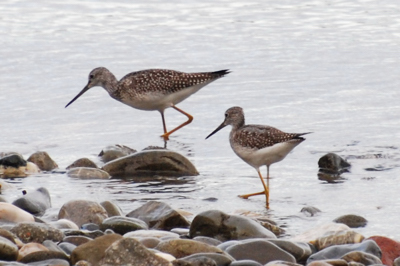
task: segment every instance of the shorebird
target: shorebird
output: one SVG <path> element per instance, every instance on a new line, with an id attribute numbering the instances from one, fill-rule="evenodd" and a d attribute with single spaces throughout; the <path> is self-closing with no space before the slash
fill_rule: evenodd
<path id="1" fill-rule="evenodd" d="M 125 104 L 137 109 L 149 111 L 156 110 L 160 112 L 162 118 L 164 134 L 160 136 L 167 140 L 172 133 L 192 122 L 194 117 L 175 106 L 208 84 L 230 73 L 229 70 L 222 70 L 213 72 L 193 73 L 186 73 L 172 70 L 160 69 L 151 69 L 134 72 L 127 74 L 119 81 L 116 78 L 109 70 L 103 67 L 98 67 L 91 71 L 88 78 L 88 84 L 65 106 L 66 108 L 92 87 L 99 86 L 104 88 L 109 94 L 113 98 Z M 164 115 L 164 110 L 170 107 L 187 116 L 188 120 L 172 130 L 167 131 Z"/>
<path id="2" fill-rule="evenodd" d="M 229 138 L 230 144 L 236 155 L 246 162 L 246 163 L 255 168 L 260 178 L 264 188 L 264 191 L 256 193 L 241 195 L 239 197 L 246 199 L 252 196 L 265 194 L 266 198 L 266 208 L 269 209 L 269 169 L 271 164 L 281 161 L 298 145 L 306 139 L 300 136 L 311 133 L 312 132 L 302 133 L 286 133 L 278 129 L 269 126 L 261 125 L 245 125 L 245 119 L 243 109 L 240 107 L 230 107 L 225 113 L 225 119 L 222 124 L 218 127 L 210 134 L 206 138 L 208 138 L 226 126 L 231 124 L 232 128 Z M 267 169 L 267 184 L 265 183 L 259 168 L 265 165 Z"/>

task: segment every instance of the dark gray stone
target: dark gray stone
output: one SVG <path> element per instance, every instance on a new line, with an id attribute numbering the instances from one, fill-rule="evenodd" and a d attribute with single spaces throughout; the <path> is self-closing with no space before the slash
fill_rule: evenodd
<path id="1" fill-rule="evenodd" d="M 320 158 L 318 162 L 318 164 L 320 172 L 322 172 L 330 174 L 337 174 L 339 175 L 343 173 L 348 171 L 351 166 L 349 163 L 338 155 L 334 153 L 328 153 Z"/>
<path id="2" fill-rule="evenodd" d="M 313 251 L 311 248 L 310 244 L 304 242 L 300 242 L 281 239 L 272 239 L 268 241 L 276 245 L 287 252 L 294 256 L 297 262 L 305 262 L 312 253 L 313 255 Z"/>
<path id="3" fill-rule="evenodd" d="M 290 262 L 295 263 L 296 261 L 295 257 L 289 253 L 285 251 L 276 245 L 270 242 L 263 239 L 257 239 L 253 240 L 240 241 L 241 243 L 231 246 L 224 251 L 237 260 L 245 260 L 247 259 L 256 261 L 262 264 L 265 264 L 271 261 L 277 260 L 281 260 Z"/>
<path id="4" fill-rule="evenodd" d="M 333 221 L 337 223 L 341 223 L 345 224 L 351 228 L 355 228 L 364 227 L 366 226 L 368 222 L 364 217 L 357 215 L 350 214 L 348 215 L 344 215 L 337 218 L 333 220 Z"/>
<path id="5" fill-rule="evenodd" d="M 102 168 L 102 170 L 106 171 L 113 177 L 122 177 L 149 176 L 159 175 L 164 176 L 194 176 L 199 174 L 193 164 L 185 157 L 178 153 L 167 150 L 150 150 L 140 152 L 117 159 L 107 163 Z"/>
<path id="6" fill-rule="evenodd" d="M 347 253 L 354 251 L 360 251 L 368 253 L 373 255 L 381 259 L 382 254 L 380 249 L 376 242 L 371 240 L 367 240 L 357 244 L 347 244 L 331 246 L 321 250 L 318 252 L 312 255 L 308 258 L 307 263 L 308 264 L 314 261 L 320 260 L 333 259 L 339 259 Z"/>
<path id="7" fill-rule="evenodd" d="M 51 200 L 50 195 L 47 189 L 43 187 L 41 187 L 36 190 L 29 192 L 16 200 L 12 203 L 14 205 L 34 215 L 39 215 L 37 216 L 43 215 L 46 210 L 51 207 Z"/>
<path id="8" fill-rule="evenodd" d="M 58 247 L 64 252 L 68 255 L 71 255 L 73 251 L 77 246 L 71 243 L 66 242 L 62 242 L 58 244 Z"/>
<path id="9" fill-rule="evenodd" d="M 119 144 L 112 146 L 108 146 L 101 151 L 98 156 L 100 157 L 101 161 L 103 161 L 105 163 L 116 159 L 122 157 L 124 157 L 131 154 L 136 153 L 136 150 L 123 145 L 117 145 Z"/>
<path id="10" fill-rule="evenodd" d="M 217 266 L 226 266 L 231 265 L 231 264 L 234 260 L 235 259 L 226 254 L 210 253 L 195 253 L 197 254 L 192 254 L 192 255 L 181 258 L 181 260 L 182 260 L 194 263 L 193 262 L 195 257 L 196 258 L 201 257 L 206 257 L 210 259 L 215 262 Z"/>
<path id="11" fill-rule="evenodd" d="M 276 236 L 257 222 L 247 217 L 235 215 L 229 215 L 217 210 L 210 210 L 198 214 L 194 219 L 190 227 L 190 237 L 193 238 L 197 236 L 206 236 L 214 238 L 224 242 L 228 240 L 255 238 L 276 238 Z"/>
<path id="12" fill-rule="evenodd" d="M 47 266 L 49 265 L 54 266 L 52 265 L 61 266 L 70 266 L 69 261 L 62 259 L 46 259 L 48 260 L 43 260 L 35 262 L 32 262 L 27 265 L 32 266 Z"/>
<path id="13" fill-rule="evenodd" d="M 252 260 L 245 259 L 247 260 L 238 260 L 231 263 L 230 266 L 263 266 L 263 265 L 256 261 Z"/>
<path id="14" fill-rule="evenodd" d="M 63 242 L 65 242 L 73 244 L 77 246 L 79 246 L 88 242 L 94 239 L 91 238 L 86 236 L 79 236 L 73 235 L 75 236 L 68 236 L 64 237 Z"/>
<path id="15" fill-rule="evenodd" d="M 148 228 L 147 224 L 143 221 L 139 219 L 130 217 L 114 216 L 112 217 L 106 218 L 100 225 L 100 230 L 104 231 L 108 229 L 110 229 L 114 231 L 114 232 L 122 235 L 129 232 L 138 230 L 147 229 L 149 229 Z"/>
<path id="16" fill-rule="evenodd" d="M 213 246 L 217 246 L 221 244 L 222 244 L 222 242 L 216 239 L 210 237 L 202 236 L 196 236 L 198 237 L 194 237 L 193 240 L 199 241 Z"/>
<path id="17" fill-rule="evenodd" d="M 307 216 L 312 217 L 316 215 L 322 211 L 318 209 L 318 208 L 310 206 L 306 206 L 301 209 L 301 212 L 305 214 Z"/>
<path id="18" fill-rule="evenodd" d="M 146 222 L 149 228 L 169 231 L 173 228 L 180 227 L 189 227 L 189 223 L 186 218 L 182 216 L 179 212 L 175 210 L 165 203 L 156 201 L 150 201 L 145 204 L 137 209 L 132 211 L 125 216 L 129 217 L 136 218 Z"/>
<path id="19" fill-rule="evenodd" d="M 5 167 L 11 167 L 18 168 L 22 166 L 27 166 L 27 161 L 23 159 L 23 158 L 21 155 L 17 154 L 11 154 L 6 156 L 5 156 L 0 159 L 0 165 L 2 165 Z"/>

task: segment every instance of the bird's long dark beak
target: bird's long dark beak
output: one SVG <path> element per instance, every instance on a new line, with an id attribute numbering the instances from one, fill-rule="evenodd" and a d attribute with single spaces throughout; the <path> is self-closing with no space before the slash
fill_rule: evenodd
<path id="1" fill-rule="evenodd" d="M 74 97 L 65 107 L 66 108 L 76 100 L 83 94 L 88 90 L 90 89 L 89 84 L 85 86 L 81 92 L 79 92 L 79 94 Z"/>
<path id="2" fill-rule="evenodd" d="M 214 134 L 226 126 L 225 121 L 221 124 L 221 125 L 216 128 L 213 132 L 206 137 L 206 139 L 207 139 Z"/>

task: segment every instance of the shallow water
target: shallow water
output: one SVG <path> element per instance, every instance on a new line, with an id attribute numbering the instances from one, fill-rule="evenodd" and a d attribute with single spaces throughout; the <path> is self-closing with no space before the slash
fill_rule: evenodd
<path id="1" fill-rule="evenodd" d="M 342 215 L 352 213 L 364 216 L 369 222 L 368 226 L 357 230 L 366 236 L 378 234 L 400 239 L 398 188 L 400 159 L 399 150 L 399 70 L 400 12 L 395 1 L 295 1 L 172 1 L 166 2 L 150 1 L 70 1 L 66 2 L 9 0 L 0 8 L 0 103 L 0 151 L 18 151 L 26 157 L 38 150 L 46 150 L 62 169 L 80 157 L 87 157 L 99 163 L 97 155 L 106 145 L 123 144 L 139 150 L 150 145 L 163 146 L 161 117 L 157 112 L 146 112 L 133 109 L 111 99 L 103 89 L 95 87 L 66 109 L 65 105 L 86 85 L 88 73 L 95 67 L 105 66 L 120 78 L 129 72 L 150 68 L 166 68 L 190 72 L 232 69 L 231 74 L 207 86 L 178 106 L 194 116 L 194 122 L 172 136 L 167 148 L 188 156 L 200 172 L 199 176 L 182 178 L 178 180 L 157 178 L 143 182 L 112 180 L 81 180 L 70 178 L 63 174 L 42 174 L 22 179 L 9 180 L 20 190 L 46 186 L 51 193 L 54 212 L 66 201 L 77 198 L 99 200 L 114 199 L 126 213 L 149 200 L 161 200 L 195 214 L 203 210 L 218 209 L 231 213 L 248 210 L 267 215 L 286 228 L 289 237 Z M 271 211 L 264 210 L 265 198 L 261 196 L 244 201 L 236 195 L 262 190 L 262 186 L 255 171 L 234 155 L 228 143 L 228 127 L 209 139 L 203 139 L 222 122 L 225 110 L 234 105 L 244 107 L 247 123 L 271 125 L 288 132 L 314 132 L 283 161 L 271 166 Z M 351 172 L 343 175 L 344 183 L 329 184 L 317 179 L 317 160 L 327 152 L 334 152 L 348 159 L 353 166 Z M 170 108 L 166 112 L 167 126 L 172 129 L 186 118 Z M 303 206 L 315 206 L 323 211 L 315 217 L 307 217 L 299 212 Z M 19 191 L 6 191 L 5 196 L 11 200 L 20 195 Z M 380 158 L 357 159 L 361 156 L 379 154 Z"/>

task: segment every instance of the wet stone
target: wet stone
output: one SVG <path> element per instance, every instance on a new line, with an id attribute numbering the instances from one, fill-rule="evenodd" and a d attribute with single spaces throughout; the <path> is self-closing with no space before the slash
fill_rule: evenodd
<path id="1" fill-rule="evenodd" d="M 67 236 L 85 236 L 93 239 L 104 235 L 105 234 L 103 231 L 97 230 L 92 231 L 82 230 L 65 230 L 63 231 L 66 237 Z"/>
<path id="2" fill-rule="evenodd" d="M 330 174 L 337 174 L 339 175 L 345 172 L 348 172 L 351 165 L 345 160 L 338 155 L 334 153 L 328 153 L 320 158 L 318 162 L 319 170 L 322 172 Z"/>
<path id="3" fill-rule="evenodd" d="M 50 171 L 56 168 L 58 168 L 58 166 L 48 154 L 47 152 L 42 151 L 38 151 L 31 155 L 31 156 L 26 160 L 35 164 L 43 171 Z"/>
<path id="4" fill-rule="evenodd" d="M 9 240 L 15 244 L 16 242 L 14 238 L 17 237 L 14 234 L 9 231 L 5 229 L 0 228 L 0 236 L 5 238 Z"/>
<path id="5" fill-rule="evenodd" d="M 41 223 L 34 223 L 36 222 L 29 223 L 23 222 L 25 223 L 20 223 L 12 227 L 10 231 L 16 235 L 21 241 L 25 243 L 34 242 L 41 243 L 46 240 L 51 240 L 56 242 L 60 241 L 65 237 L 62 231 L 45 224 Z"/>
<path id="6" fill-rule="evenodd" d="M 310 229 L 298 235 L 297 235 L 290 239 L 294 241 L 307 242 L 314 241 L 319 238 L 326 236 L 328 234 L 333 234 L 337 232 L 349 231 L 350 229 L 347 225 L 338 223 L 326 223 L 328 224 L 323 224 L 316 227 Z"/>
<path id="7" fill-rule="evenodd" d="M 146 222 L 149 228 L 155 229 L 166 230 L 170 230 L 177 227 L 189 227 L 189 223 L 186 218 L 182 216 L 179 212 L 175 210 L 165 203 L 156 201 L 150 201 L 145 204 L 137 209 L 132 211 L 125 216 L 129 217 L 136 218 Z"/>
<path id="8" fill-rule="evenodd" d="M 65 219 L 60 219 L 58 220 L 47 223 L 55 228 L 60 229 L 68 229 L 79 230 L 79 227 L 73 222 L 69 220 Z"/>
<path id="9" fill-rule="evenodd" d="M 124 238 L 114 242 L 106 249 L 104 257 L 100 263 L 100 264 L 105 265 L 126 265 L 145 266 L 149 265 L 160 266 L 168 266 L 170 265 L 168 261 L 156 255 L 141 244 L 137 240 L 130 238 Z"/>
<path id="10" fill-rule="evenodd" d="M 358 251 L 355 251 L 347 253 L 345 255 L 340 258 L 343 259 L 347 261 L 348 262 L 356 262 L 360 263 L 364 265 L 381 265 L 382 263 L 382 261 L 377 257 L 371 254 L 364 252 Z"/>
<path id="11" fill-rule="evenodd" d="M 71 255 L 71 254 L 73 251 L 77 246 L 71 243 L 66 242 L 62 242 L 60 243 L 59 243 L 58 247 L 64 251 L 67 255 Z"/>
<path id="12" fill-rule="evenodd" d="M 78 246 L 86 243 L 94 239 L 84 236 L 68 236 L 64 238 L 63 241 L 64 242 L 70 243 L 76 246 Z"/>
<path id="13" fill-rule="evenodd" d="M 149 230 L 138 230 L 134 231 L 124 234 L 124 237 L 134 238 L 139 239 L 145 237 L 152 237 L 160 239 L 179 239 L 179 235 L 175 233 L 167 231 L 151 229 Z"/>
<path id="14" fill-rule="evenodd" d="M 265 264 L 271 261 L 280 260 L 296 263 L 294 256 L 280 248 L 276 245 L 266 240 L 262 239 L 257 239 L 253 240 L 246 240 L 239 243 L 231 246 L 226 249 L 226 252 L 237 260 L 243 260 L 248 259 L 256 261 L 262 264 Z"/>
<path id="15" fill-rule="evenodd" d="M 382 253 L 378 245 L 374 241 L 370 240 L 367 240 L 357 244 L 350 244 L 336 245 L 328 247 L 310 256 L 307 261 L 307 264 L 318 260 L 335 259 L 339 259 L 347 253 L 354 251 L 360 251 L 368 253 L 380 258 Z"/>
<path id="16" fill-rule="evenodd" d="M 297 242 L 288 240 L 278 239 L 272 239 L 268 241 L 276 245 L 287 252 L 294 256 L 297 262 L 305 262 L 312 253 L 313 255 L 313 251 L 310 245 L 310 244 L 303 242 Z"/>
<path id="17" fill-rule="evenodd" d="M 177 258 L 181 258 L 197 253 L 207 252 L 212 253 L 224 253 L 221 249 L 204 243 L 193 240 L 187 239 L 174 239 L 160 242 L 155 249 L 172 255 Z"/>
<path id="18" fill-rule="evenodd" d="M 29 192 L 16 200 L 12 203 L 14 205 L 34 215 L 42 215 L 47 209 L 51 207 L 51 203 L 50 194 L 46 188 L 42 187 L 39 188 L 33 191 Z"/>
<path id="19" fill-rule="evenodd" d="M 221 244 L 222 244 L 222 242 L 216 239 L 210 237 L 202 236 L 198 236 L 192 239 L 194 240 L 208 244 L 213 246 L 217 246 Z"/>
<path id="20" fill-rule="evenodd" d="M 82 230 L 86 230 L 91 231 L 100 230 L 100 226 L 96 224 L 92 223 L 86 223 L 88 224 L 83 224 L 81 227 Z"/>
<path id="21" fill-rule="evenodd" d="M 20 222 L 32 222 L 35 220 L 34 219 L 33 215 L 10 203 L 0 202 L 0 220 L 7 222 L 17 223 Z"/>
<path id="22" fill-rule="evenodd" d="M 309 217 L 312 217 L 316 215 L 322 211 L 318 209 L 318 208 L 310 206 L 306 206 L 308 207 L 304 207 L 301 209 L 301 213 L 302 213 Z"/>
<path id="23" fill-rule="evenodd" d="M 100 204 L 106 211 L 108 215 L 108 217 L 117 216 L 123 216 L 122 210 L 121 210 L 119 206 L 114 203 L 110 201 L 102 201 L 104 202 L 100 202 Z"/>
<path id="24" fill-rule="evenodd" d="M 272 261 L 264 265 L 267 266 L 301 266 L 302 264 L 288 262 L 279 260 L 274 260 L 276 261 Z M 346 266 L 348 265 L 344 265 L 342 266 Z"/>
<path id="25" fill-rule="evenodd" d="M 63 250 L 56 244 L 57 243 L 50 240 L 45 240 L 42 244 L 49 250 L 61 252 L 63 252 Z"/>
<path id="26" fill-rule="evenodd" d="M 106 211 L 99 203 L 91 201 L 85 200 L 71 200 L 63 205 L 60 210 L 58 215 L 58 219 L 68 219 L 72 221 L 80 227 L 82 225 L 86 223 L 90 223 L 101 224 L 104 219 L 108 217 Z"/>
<path id="27" fill-rule="evenodd" d="M 199 174 L 193 164 L 185 157 L 178 153 L 167 150 L 151 150 L 140 152 L 117 159 L 107 163 L 102 168 L 102 170 L 106 171 L 113 177 L 127 177 L 131 178 L 135 176 L 152 176 L 156 175 L 167 176 L 173 176 L 177 177 L 182 176 L 195 176 Z"/>
<path id="28" fill-rule="evenodd" d="M 231 265 L 231 264 L 234 260 L 235 259 L 226 254 L 210 253 L 197 253 L 184 257 L 183 257 L 179 260 L 181 260 L 193 263 L 194 259 L 193 261 L 194 258 L 202 257 L 206 257 L 212 259 L 218 266 L 223 265 Z"/>
<path id="29" fill-rule="evenodd" d="M 32 253 L 31 253 L 23 257 L 20 261 L 22 263 L 26 263 L 37 262 L 46 260 L 51 259 L 60 259 L 64 260 L 68 262 L 70 260 L 69 259 L 64 252 L 50 251 L 40 251 Z"/>
<path id="30" fill-rule="evenodd" d="M 0 158 L 0 165 L 1 165 L 5 167 L 11 167 L 18 168 L 21 166 L 25 166 L 27 165 L 27 161 L 23 159 L 22 155 L 18 154 L 11 154 Z"/>
<path id="31" fill-rule="evenodd" d="M 94 265 L 99 265 L 100 260 L 104 257 L 106 249 L 113 243 L 118 240 L 120 240 L 123 236 L 116 234 L 109 234 L 97 238 L 93 240 L 79 246 L 75 248 L 71 254 L 70 258 L 73 265 L 81 260 L 85 260 Z"/>
<path id="32" fill-rule="evenodd" d="M 78 167 L 93 168 L 98 168 L 96 164 L 94 162 L 87 158 L 80 158 L 67 167 L 66 168 L 67 170 L 70 169 Z"/>
<path id="33" fill-rule="evenodd" d="M 106 172 L 102 170 L 96 168 L 82 167 L 74 167 L 76 168 L 72 168 L 66 172 L 69 177 L 75 178 L 86 179 L 109 179 L 110 177 L 110 175 Z"/>
<path id="34" fill-rule="evenodd" d="M 359 243 L 363 241 L 364 240 L 364 236 L 354 231 L 350 230 L 346 230 L 344 231 L 339 231 L 331 233 L 328 233 L 322 237 L 318 238 L 314 241 L 310 241 L 310 243 L 314 245 L 317 250 L 321 250 L 327 247 L 336 245 L 349 244 Z"/>
<path id="35" fill-rule="evenodd" d="M 366 226 L 368 222 L 364 217 L 356 215 L 348 214 L 350 215 L 344 215 L 334 219 L 334 222 L 339 223 L 341 223 L 345 224 L 351 228 L 357 228 Z"/>
<path id="36" fill-rule="evenodd" d="M 35 262 L 31 262 L 27 265 L 32 266 L 40 266 L 46 265 L 66 266 L 70 266 L 69 261 L 68 261 L 64 259 L 45 259 L 47 260 L 43 260 Z"/>
<path id="37" fill-rule="evenodd" d="M 119 144 L 112 146 L 108 146 L 101 151 L 98 156 L 100 157 L 101 161 L 103 161 L 105 163 L 116 159 L 122 157 L 124 157 L 131 154 L 136 153 L 136 150 L 123 145 L 117 145 Z"/>
<path id="38" fill-rule="evenodd" d="M 197 257 L 187 258 L 184 260 L 188 262 L 192 265 L 195 266 L 199 265 L 204 266 L 217 266 L 217 263 L 212 259 L 208 257 L 204 256 L 195 256 Z"/>
<path id="39" fill-rule="evenodd" d="M 256 261 L 252 260 L 245 259 L 247 260 L 237 260 L 231 263 L 230 266 L 262 266 L 264 265 Z"/>
<path id="40" fill-rule="evenodd" d="M 21 259 L 29 254 L 40 251 L 48 251 L 49 249 L 43 245 L 39 243 L 32 242 L 30 243 L 24 244 L 20 249 L 18 253 L 18 260 L 20 261 Z"/>
<path id="41" fill-rule="evenodd" d="M 380 247 L 382 254 L 381 258 L 382 262 L 382 264 L 388 265 L 392 265 L 395 259 L 400 257 L 400 242 L 394 240 L 386 237 L 380 236 L 373 236 L 368 238 L 368 240 L 372 240 Z"/>
<path id="42" fill-rule="evenodd" d="M 147 224 L 143 221 L 139 219 L 128 217 L 117 216 L 113 216 L 113 217 L 106 218 L 100 225 L 100 230 L 105 231 L 106 229 L 110 229 L 114 231 L 114 232 L 122 235 L 129 232 L 139 230 L 148 229 L 148 228 Z"/>
<path id="43" fill-rule="evenodd" d="M 238 239 L 259 238 L 276 238 L 276 236 L 257 222 L 247 217 L 236 215 L 229 215 L 217 210 L 211 210 L 200 213 L 196 216 L 192 222 L 190 229 L 190 237 L 193 238 L 197 236 L 207 236 L 223 241 Z"/>
<path id="44" fill-rule="evenodd" d="M 13 261 L 17 259 L 18 253 L 18 248 L 16 244 L 8 239 L 1 236 L 0 237 L 0 260 L 11 261 Z"/>
<path id="45" fill-rule="evenodd" d="M 137 240 L 143 245 L 148 248 L 154 248 L 162 241 L 158 238 L 152 237 L 144 237 L 142 238 L 138 238 Z"/>

